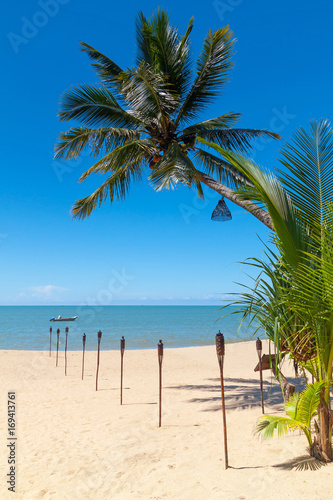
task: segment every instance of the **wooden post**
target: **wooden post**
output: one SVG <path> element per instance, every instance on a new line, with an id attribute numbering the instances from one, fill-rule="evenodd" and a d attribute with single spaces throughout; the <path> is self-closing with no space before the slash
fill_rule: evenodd
<path id="1" fill-rule="evenodd" d="M 158 351 L 159 371 L 159 427 L 161 427 L 162 411 L 162 371 L 163 351 L 163 344 L 161 339 L 158 344 Z"/>
<path id="2" fill-rule="evenodd" d="M 258 338 L 256 342 L 256 347 L 258 355 L 259 361 L 260 382 L 261 400 L 262 414 L 264 414 L 264 407 L 263 388 L 262 369 L 262 342 L 258 336 Z"/>
<path id="3" fill-rule="evenodd" d="M 58 327 L 57 332 L 57 347 L 56 362 L 56 368 L 58 365 L 58 356 L 59 344 L 59 340 L 60 330 Z"/>
<path id="4" fill-rule="evenodd" d="M 225 469 L 228 469 L 228 461 L 227 438 L 227 427 L 226 422 L 225 399 L 224 389 L 223 368 L 225 351 L 224 338 L 223 334 L 219 330 L 219 332 L 216 336 L 216 347 L 218 360 L 220 368 L 221 393 L 222 399 L 222 414 L 223 418 L 224 438 L 225 463 Z"/>
<path id="5" fill-rule="evenodd" d="M 49 357 L 51 357 L 51 353 L 52 341 L 52 327 L 50 327 L 50 342 L 49 353 Z"/>
<path id="6" fill-rule="evenodd" d="M 82 379 L 83 381 L 84 373 L 84 364 L 85 348 L 86 339 L 86 335 L 84 332 L 83 337 L 83 349 L 82 366 Z"/>
<path id="7" fill-rule="evenodd" d="M 98 333 L 98 349 L 97 362 L 96 379 L 96 392 L 98 389 L 98 376 L 99 370 L 100 352 L 100 345 L 102 334 L 102 333 L 100 330 Z"/>
<path id="8" fill-rule="evenodd" d="M 65 377 L 67 374 L 67 353 L 68 337 L 68 329 L 69 331 L 68 327 L 66 327 L 65 332 L 66 336 L 65 345 Z"/>
<path id="9" fill-rule="evenodd" d="M 120 398 L 120 403 L 122 406 L 123 394 L 123 359 L 125 347 L 125 340 L 123 335 L 122 338 L 120 341 L 121 359 L 121 379 Z"/>

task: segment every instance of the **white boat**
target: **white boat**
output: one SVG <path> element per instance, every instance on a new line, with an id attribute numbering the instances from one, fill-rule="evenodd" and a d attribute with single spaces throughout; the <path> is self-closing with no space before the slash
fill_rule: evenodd
<path id="1" fill-rule="evenodd" d="M 53 318 L 49 320 L 53 322 L 58 321 L 73 321 L 78 318 L 78 316 L 63 318 L 60 316 L 56 317 L 58 318 Z"/>

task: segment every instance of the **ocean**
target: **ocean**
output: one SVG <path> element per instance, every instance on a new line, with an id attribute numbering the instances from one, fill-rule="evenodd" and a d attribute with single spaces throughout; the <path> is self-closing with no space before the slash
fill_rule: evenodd
<path id="1" fill-rule="evenodd" d="M 231 306 L 222 311 L 219 306 L 58 306 L 0 306 L 0 349 L 11 350 L 48 350 L 50 339 L 50 327 L 52 327 L 52 350 L 56 345 L 57 329 L 60 328 L 60 349 L 64 349 L 65 339 L 65 327 L 69 326 L 68 343 L 68 349 L 79 351 L 82 347 L 82 335 L 86 332 L 86 350 L 93 350 L 97 348 L 97 331 L 102 330 L 101 348 L 106 350 L 119 349 L 120 338 L 124 335 L 126 342 L 126 349 L 140 349 L 155 348 L 160 338 L 166 348 L 211 345 L 215 344 L 215 335 L 220 330 L 224 334 L 226 342 L 234 342 L 250 340 L 256 331 L 256 327 L 244 322 L 239 330 L 241 315 L 235 314 L 224 317 L 227 313 L 235 309 Z M 59 316 L 66 317 L 79 316 L 74 322 L 49 322 L 50 318 Z"/>

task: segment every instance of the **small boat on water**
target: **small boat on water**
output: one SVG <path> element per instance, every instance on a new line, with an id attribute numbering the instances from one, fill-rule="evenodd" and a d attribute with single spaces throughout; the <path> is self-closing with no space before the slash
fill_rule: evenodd
<path id="1" fill-rule="evenodd" d="M 58 316 L 57 318 L 53 318 L 49 320 L 53 322 L 58 321 L 73 321 L 79 317 L 77 316 L 65 318 L 60 317 L 62 316 Z"/>

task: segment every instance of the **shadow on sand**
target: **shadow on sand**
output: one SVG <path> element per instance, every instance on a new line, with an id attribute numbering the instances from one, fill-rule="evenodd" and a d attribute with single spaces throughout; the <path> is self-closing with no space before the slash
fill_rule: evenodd
<path id="1" fill-rule="evenodd" d="M 261 397 L 259 379 L 246 379 L 224 378 L 225 385 L 226 405 L 226 410 L 243 409 L 261 405 Z M 169 389 L 179 390 L 192 392 L 213 393 L 217 395 L 212 395 L 200 397 L 195 397 L 188 400 L 189 403 L 207 404 L 212 403 L 209 407 L 202 408 L 202 411 L 221 411 L 221 394 L 220 379 L 207 379 L 214 383 L 199 385 L 188 385 L 168 386 Z M 270 411 L 279 409 L 283 404 L 283 398 L 280 385 L 274 379 L 272 383 L 265 381 L 263 382 L 264 404 L 268 406 Z M 295 385 L 298 392 L 303 389 L 303 385 L 299 380 L 292 378 L 287 379 Z"/>
<path id="2" fill-rule="evenodd" d="M 314 471 L 318 470 L 322 467 L 327 465 L 327 464 L 319 461 L 312 457 L 308 455 L 304 455 L 289 460 L 283 463 L 270 466 L 278 469 L 292 471 L 290 470 L 304 471 L 309 470 Z M 267 469 L 267 466 L 252 466 L 236 467 L 229 465 L 230 469 L 240 470 L 245 469 Z"/>
<path id="3" fill-rule="evenodd" d="M 309 470 L 313 471 L 318 470 L 322 467 L 327 465 L 326 463 L 318 461 L 315 458 L 308 455 L 297 457 L 288 461 L 284 463 L 274 465 L 273 467 L 280 469 L 287 470 L 295 470 L 302 471 Z"/>
<path id="4" fill-rule="evenodd" d="M 225 378 L 226 409 L 245 409 L 256 406 L 261 407 L 261 395 L 260 391 L 259 380 L 255 379 L 245 379 Z M 211 383 L 199 385 L 188 385 L 168 386 L 169 389 L 193 392 L 212 393 L 216 393 L 216 396 L 212 395 L 188 399 L 188 403 L 197 403 L 203 405 L 202 411 L 221 411 L 221 394 L 220 379 L 208 379 Z M 308 470 L 315 471 L 328 464 L 326 464 L 317 460 L 309 455 L 304 455 L 289 460 L 285 462 L 271 466 L 278 469 L 304 471 Z M 277 381 L 273 380 L 272 383 L 263 381 L 264 403 L 267 408 L 267 413 L 275 412 L 283 407 L 283 398 L 281 388 Z M 304 388 L 304 383 L 298 379 L 294 378 L 288 378 L 288 381 L 294 384 L 297 392 L 301 392 Z M 229 468 L 236 469 L 255 469 L 266 468 L 266 466 L 240 467 L 229 466 Z"/>

